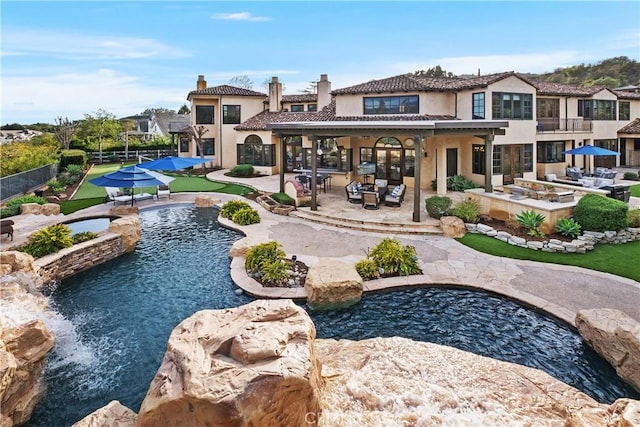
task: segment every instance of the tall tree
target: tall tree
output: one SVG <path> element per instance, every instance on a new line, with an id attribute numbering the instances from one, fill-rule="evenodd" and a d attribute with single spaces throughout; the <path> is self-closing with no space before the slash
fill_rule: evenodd
<path id="1" fill-rule="evenodd" d="M 68 150 L 74 133 L 77 129 L 77 124 L 70 121 L 66 116 L 64 119 L 60 116 L 55 119 L 55 129 L 54 133 L 57 140 L 62 145 L 63 149 Z"/>
<path id="2" fill-rule="evenodd" d="M 230 79 L 228 83 L 229 85 L 241 88 L 248 89 L 252 89 L 253 87 L 253 81 L 250 79 L 248 75 L 238 75 L 240 76 L 235 76 Z"/>
<path id="3" fill-rule="evenodd" d="M 117 136 L 121 129 L 121 125 L 114 115 L 103 109 L 100 109 L 93 114 L 85 114 L 85 119 L 82 125 L 82 130 L 86 138 L 93 137 L 98 139 L 98 145 L 100 153 L 102 153 L 102 143 L 105 138 L 116 139 Z"/>
<path id="4" fill-rule="evenodd" d="M 200 153 L 200 157 L 204 160 L 205 159 L 204 140 L 203 136 L 209 131 L 202 125 L 195 126 L 197 125 L 193 125 L 188 128 L 187 132 L 191 138 L 195 141 L 198 149 Z"/>
<path id="5" fill-rule="evenodd" d="M 140 115 L 149 117 L 157 113 L 175 113 L 175 110 L 164 108 L 147 108 L 147 109 L 143 111 Z"/>
<path id="6" fill-rule="evenodd" d="M 439 64 L 434 67 L 430 68 L 426 70 L 418 70 L 411 74 L 417 77 L 447 77 L 449 78 L 454 77 L 454 74 L 443 69 Z"/>
<path id="7" fill-rule="evenodd" d="M 190 110 L 187 104 L 183 104 L 180 108 L 177 113 L 180 114 L 190 114 Z"/>

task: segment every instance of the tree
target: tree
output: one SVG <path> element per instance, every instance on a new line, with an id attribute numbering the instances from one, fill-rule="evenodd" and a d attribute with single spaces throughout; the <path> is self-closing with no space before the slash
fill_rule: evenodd
<path id="1" fill-rule="evenodd" d="M 440 65 L 436 65 L 435 67 L 430 68 L 426 70 L 419 70 L 409 74 L 418 77 L 445 77 L 450 78 L 454 77 L 454 74 L 442 69 Z"/>
<path id="2" fill-rule="evenodd" d="M 175 110 L 173 110 L 165 108 L 149 108 L 145 110 L 139 115 L 150 117 L 157 113 L 174 113 L 175 115 Z"/>
<path id="3" fill-rule="evenodd" d="M 113 114 L 110 113 L 103 109 L 99 109 L 93 115 L 85 114 L 85 119 L 82 124 L 81 128 L 83 133 L 87 139 L 91 137 L 97 137 L 98 141 L 98 147 L 101 154 L 103 139 L 107 138 L 116 139 L 121 129 L 121 125 Z"/>
<path id="4" fill-rule="evenodd" d="M 194 125 L 188 128 L 187 132 L 191 138 L 195 141 L 198 149 L 200 153 L 200 157 L 204 160 L 205 159 L 204 140 L 203 135 L 208 132 L 208 129 L 201 125 L 196 126 Z"/>
<path id="5" fill-rule="evenodd" d="M 248 75 L 238 75 L 240 76 L 235 76 L 230 79 L 228 83 L 229 85 L 241 88 L 248 89 L 252 89 L 253 87 L 253 81 L 250 79 Z"/>
<path id="6" fill-rule="evenodd" d="M 66 116 L 64 119 L 60 116 L 55 119 L 55 123 L 56 125 L 54 133 L 57 140 L 62 145 L 63 149 L 68 150 L 74 133 L 77 129 L 77 125 L 75 122 L 71 122 Z"/>
<path id="7" fill-rule="evenodd" d="M 263 82 L 263 84 L 262 84 L 268 94 L 269 91 L 269 86 L 272 80 L 271 78 L 266 78 Z M 286 85 L 282 82 L 280 82 L 282 86 L 282 92 L 284 93 L 286 90 Z"/>
<path id="8" fill-rule="evenodd" d="M 190 110 L 187 104 L 183 104 L 178 111 L 177 114 L 190 114 Z"/>

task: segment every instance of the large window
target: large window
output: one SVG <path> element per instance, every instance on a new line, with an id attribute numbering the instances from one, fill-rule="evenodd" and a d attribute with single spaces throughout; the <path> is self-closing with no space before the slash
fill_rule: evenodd
<path id="1" fill-rule="evenodd" d="M 620 101 L 619 104 L 619 120 L 630 120 L 630 102 L 626 101 Z"/>
<path id="2" fill-rule="evenodd" d="M 215 139 L 213 138 L 204 138 L 202 139 L 204 151 L 204 155 L 213 155 L 215 154 L 215 150 L 214 145 Z M 197 144 L 196 143 L 197 150 L 196 148 L 197 153 L 197 157 L 201 155 L 200 150 L 197 146 Z"/>
<path id="3" fill-rule="evenodd" d="M 336 140 L 332 138 L 328 138 L 319 142 L 317 150 L 314 154 L 311 149 L 304 149 L 303 168 L 310 169 L 312 164 L 312 155 L 315 154 L 316 158 L 316 164 L 318 168 L 326 169 L 330 169 L 347 172 L 352 170 L 353 156 L 353 151 L 337 144 Z"/>
<path id="4" fill-rule="evenodd" d="M 485 119 L 485 95 L 484 91 L 479 93 L 472 93 L 472 109 L 473 107 L 472 118 L 475 119 Z"/>
<path id="5" fill-rule="evenodd" d="M 533 95 L 524 93 L 515 93 L 493 92 L 492 95 L 492 115 L 493 119 L 520 119 L 529 120 L 533 118 L 532 109 L 532 105 Z"/>
<path id="6" fill-rule="evenodd" d="M 223 105 L 223 124 L 241 124 L 241 105 Z"/>
<path id="7" fill-rule="evenodd" d="M 317 110 L 317 104 L 308 104 L 307 109 L 310 112 L 316 112 Z"/>
<path id="8" fill-rule="evenodd" d="M 294 104 L 292 105 L 291 106 L 291 112 L 303 112 L 304 110 L 304 105 L 302 104 Z"/>
<path id="9" fill-rule="evenodd" d="M 374 97 L 366 97 L 363 99 L 364 107 L 364 114 L 415 114 L 419 113 L 419 98 L 416 94 L 411 96 L 396 96 Z"/>
<path id="10" fill-rule="evenodd" d="M 562 152 L 565 151 L 565 141 L 542 141 L 537 143 L 537 161 L 540 163 L 565 163 L 565 154 Z"/>
<path id="11" fill-rule="evenodd" d="M 365 163 L 374 162 L 374 156 L 373 152 L 374 152 L 372 147 L 361 147 L 360 150 L 360 164 Z"/>
<path id="12" fill-rule="evenodd" d="M 190 138 L 188 137 L 180 137 L 179 144 L 179 151 L 182 153 L 188 153 L 190 150 Z"/>
<path id="13" fill-rule="evenodd" d="M 237 144 L 237 164 L 251 164 L 255 166 L 275 166 L 275 145 L 271 144 L 263 144 L 262 139 L 257 135 L 249 135 L 242 144 Z"/>
<path id="14" fill-rule="evenodd" d="M 472 173 L 484 175 L 486 170 L 485 165 L 486 164 L 485 147 L 484 145 L 474 144 L 472 147 Z"/>
<path id="15" fill-rule="evenodd" d="M 196 124 L 214 124 L 214 106 L 196 106 Z"/>
<path id="16" fill-rule="evenodd" d="M 578 116 L 588 119 L 597 120 L 616 120 L 616 101 L 612 100 L 578 100 Z"/>

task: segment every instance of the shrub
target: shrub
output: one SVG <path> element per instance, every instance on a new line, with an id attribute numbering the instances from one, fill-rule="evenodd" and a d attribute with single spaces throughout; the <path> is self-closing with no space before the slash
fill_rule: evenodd
<path id="1" fill-rule="evenodd" d="M 450 198 L 446 196 L 433 196 L 426 199 L 425 203 L 426 209 L 429 214 L 432 218 L 438 219 L 449 214 L 452 202 Z"/>
<path id="2" fill-rule="evenodd" d="M 529 230 L 528 234 L 532 236 L 545 236 L 539 229 L 545 219 L 545 215 L 535 212 L 533 209 L 529 211 L 523 211 L 516 215 L 516 219 L 521 226 Z"/>
<path id="3" fill-rule="evenodd" d="M 615 199 L 594 194 L 587 194 L 580 199 L 576 205 L 573 216 L 576 222 L 580 223 L 582 230 L 603 232 L 606 231 L 618 231 L 628 227 L 627 218 L 628 207 L 626 203 Z"/>
<path id="4" fill-rule="evenodd" d="M 415 248 L 412 246 L 401 246 L 397 240 L 390 238 L 384 238 L 381 242 L 372 249 L 369 255 L 379 269 L 383 269 L 383 274 L 397 274 L 401 276 L 415 274 L 419 274 L 421 271 L 418 265 Z"/>
<path id="5" fill-rule="evenodd" d="M 363 280 L 369 280 L 374 279 L 379 277 L 379 272 L 378 268 L 376 264 L 372 259 L 367 258 L 357 262 L 355 266 L 356 270 Z"/>
<path id="6" fill-rule="evenodd" d="M 83 168 L 87 162 L 87 155 L 85 151 L 76 149 L 71 149 L 69 150 L 62 150 L 60 157 L 60 161 L 59 165 L 60 169 L 67 168 L 68 165 L 79 165 Z"/>
<path id="7" fill-rule="evenodd" d="M 572 218 L 562 218 L 557 222 L 555 227 L 555 231 L 564 236 L 575 238 L 580 235 L 581 230 L 581 226 Z"/>
<path id="8" fill-rule="evenodd" d="M 295 200 L 291 198 L 291 197 L 284 193 L 275 193 L 271 194 L 271 196 L 272 200 L 273 199 L 277 202 L 284 205 L 291 205 L 291 206 L 295 205 Z"/>
<path id="9" fill-rule="evenodd" d="M 64 191 L 66 187 L 63 183 L 55 179 L 51 180 L 47 183 L 52 193 L 57 196 L 58 195 Z"/>
<path id="10" fill-rule="evenodd" d="M 249 248 L 246 255 L 245 264 L 245 269 L 249 272 L 256 272 L 260 271 L 262 263 L 271 263 L 283 260 L 286 256 L 285 252 L 281 249 L 282 245 L 275 241 L 269 241 L 271 242 L 262 243 Z"/>
<path id="11" fill-rule="evenodd" d="M 97 233 L 89 231 L 85 231 L 87 232 L 82 232 L 74 234 L 72 237 L 73 244 L 76 244 L 91 240 L 97 237 L 98 235 Z"/>
<path id="12" fill-rule="evenodd" d="M 253 165 L 249 164 L 239 164 L 234 167 L 230 170 L 230 174 L 233 176 L 239 176 L 237 177 L 246 176 L 251 176 L 254 174 L 254 170 Z"/>
<path id="13" fill-rule="evenodd" d="M 261 265 L 260 274 L 261 272 L 262 281 L 270 284 L 277 285 L 285 285 L 289 275 L 288 274 L 289 269 L 287 264 L 282 260 L 278 260 L 271 262 L 266 262 Z"/>
<path id="14" fill-rule="evenodd" d="M 222 205 L 219 215 L 222 216 L 220 217 L 231 219 L 234 213 L 241 209 L 251 208 L 248 202 L 240 200 L 231 200 Z"/>
<path id="15" fill-rule="evenodd" d="M 453 215 L 461 219 L 466 223 L 478 223 L 480 219 L 479 209 L 479 205 L 477 201 L 469 199 L 459 203 L 454 207 L 453 211 Z"/>
<path id="16" fill-rule="evenodd" d="M 639 175 L 633 172 L 625 172 L 623 176 L 623 179 L 626 180 L 632 180 L 634 181 L 639 179 Z"/>
<path id="17" fill-rule="evenodd" d="M 231 218 L 234 223 L 241 225 L 248 225 L 258 223 L 260 223 L 260 217 L 258 211 L 250 207 L 248 208 L 244 208 L 237 211 L 233 214 Z"/>
<path id="18" fill-rule="evenodd" d="M 463 191 L 467 189 L 479 188 L 480 186 L 462 175 L 455 175 L 447 178 L 447 189 L 453 191 Z M 433 191 L 437 191 L 437 179 L 433 179 L 431 183 L 431 187 Z"/>
<path id="19" fill-rule="evenodd" d="M 627 216 L 628 226 L 636 228 L 640 227 L 640 208 L 635 208 L 637 209 L 632 209 L 628 211 Z"/>
<path id="20" fill-rule="evenodd" d="M 48 202 L 42 197 L 37 196 L 33 195 L 25 195 L 17 198 L 12 199 L 5 203 L 5 207 L 0 210 L 0 218 L 4 218 L 17 215 L 20 213 L 20 205 L 27 203 L 33 203 L 44 204 Z"/>
<path id="21" fill-rule="evenodd" d="M 63 224 L 56 224 L 35 232 L 31 235 L 26 245 L 20 250 L 31 255 L 35 258 L 38 258 L 58 251 L 61 249 L 69 247 L 73 245 L 73 241 L 70 235 L 71 231 L 69 227 Z"/>

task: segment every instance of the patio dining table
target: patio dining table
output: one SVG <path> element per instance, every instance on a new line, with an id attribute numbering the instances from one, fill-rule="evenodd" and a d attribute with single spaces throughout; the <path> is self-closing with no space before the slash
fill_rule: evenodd
<path id="1" fill-rule="evenodd" d="M 331 190 L 331 175 L 324 173 L 319 173 L 317 176 L 318 185 L 322 187 L 324 193 L 326 193 L 327 187 Z M 309 189 L 311 189 L 312 181 L 312 175 L 308 174 L 302 174 L 298 176 L 304 177 L 304 180 L 299 180 L 302 184 L 308 186 Z"/>

